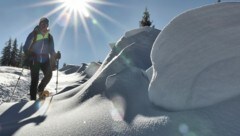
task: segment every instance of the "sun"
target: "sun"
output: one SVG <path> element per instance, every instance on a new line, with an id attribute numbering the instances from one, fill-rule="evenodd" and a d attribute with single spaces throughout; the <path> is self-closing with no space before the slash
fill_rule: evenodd
<path id="1" fill-rule="evenodd" d="M 72 11 L 77 12 L 80 14 L 82 14 L 86 17 L 89 17 L 90 15 L 88 9 L 86 8 L 90 6 L 89 5 L 90 0 L 61 0 L 61 3 L 62 1 L 64 7 L 70 10 L 74 10 Z"/>

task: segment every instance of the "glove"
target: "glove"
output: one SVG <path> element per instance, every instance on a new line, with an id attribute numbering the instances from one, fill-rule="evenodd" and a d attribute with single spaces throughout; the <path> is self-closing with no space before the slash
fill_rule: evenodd
<path id="1" fill-rule="evenodd" d="M 61 59 L 61 54 L 59 50 L 56 54 L 55 58 L 57 59 Z"/>

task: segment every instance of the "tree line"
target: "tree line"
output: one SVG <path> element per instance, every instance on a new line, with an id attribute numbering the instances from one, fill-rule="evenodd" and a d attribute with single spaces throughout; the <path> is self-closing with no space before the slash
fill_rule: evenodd
<path id="1" fill-rule="evenodd" d="M 9 40 L 5 43 L 5 47 L 3 49 L 1 53 L 0 61 L 0 65 L 3 66 L 9 66 L 18 67 L 22 67 L 23 61 L 24 60 L 23 45 L 21 44 L 19 49 L 18 46 L 17 40 L 16 37 L 13 41 L 10 37 Z"/>

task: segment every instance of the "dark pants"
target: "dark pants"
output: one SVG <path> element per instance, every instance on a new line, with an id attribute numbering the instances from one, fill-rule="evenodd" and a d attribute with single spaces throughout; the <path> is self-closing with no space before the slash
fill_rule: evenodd
<path id="1" fill-rule="evenodd" d="M 50 63 L 50 61 L 48 61 L 44 63 L 34 62 L 31 66 L 30 64 L 31 75 L 31 79 L 30 92 L 30 96 L 31 100 L 36 100 L 36 98 L 37 92 L 41 92 L 45 90 L 44 89 L 51 79 L 52 77 L 52 71 Z M 38 87 L 39 77 L 39 73 L 41 69 L 44 75 L 43 79 L 42 79 L 40 84 L 39 85 Z"/>

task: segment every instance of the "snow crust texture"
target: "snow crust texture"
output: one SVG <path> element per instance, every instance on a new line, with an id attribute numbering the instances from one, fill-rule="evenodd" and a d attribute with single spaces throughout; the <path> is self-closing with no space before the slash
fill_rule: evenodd
<path id="1" fill-rule="evenodd" d="M 154 104 L 169 110 L 179 110 L 194 109 L 209 106 L 230 99 L 239 95 L 240 91 L 240 40 L 239 36 L 240 28 L 240 11 L 239 13 L 240 3 L 223 3 L 199 8 L 186 12 L 172 20 L 165 28 L 158 37 L 154 44 L 151 54 L 151 58 L 153 63 L 153 77 L 149 89 L 149 98 Z"/>

